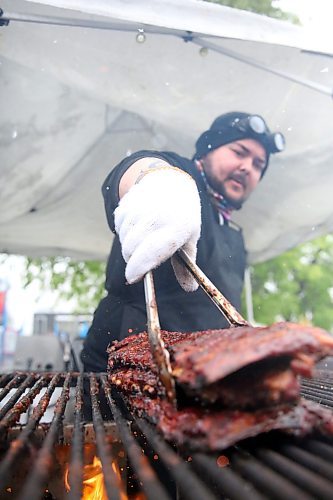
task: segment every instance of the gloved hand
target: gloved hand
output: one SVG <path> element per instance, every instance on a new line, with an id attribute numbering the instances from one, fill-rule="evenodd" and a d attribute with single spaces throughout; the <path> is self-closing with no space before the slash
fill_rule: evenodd
<path id="1" fill-rule="evenodd" d="M 179 169 L 172 167 L 165 167 L 149 171 L 137 184 L 133 185 L 123 197 L 114 213 L 115 221 L 115 227 L 120 239 L 124 259 L 127 263 L 125 273 L 128 283 L 132 284 L 142 279 L 147 272 L 157 267 L 173 255 L 179 248 L 183 248 L 192 259 L 196 260 L 197 244 L 200 235 L 201 219 L 201 210 L 199 194 L 194 180 L 187 174 Z M 187 269 L 174 257 L 172 263 L 177 280 L 185 291 L 196 291 L 198 285 Z"/>

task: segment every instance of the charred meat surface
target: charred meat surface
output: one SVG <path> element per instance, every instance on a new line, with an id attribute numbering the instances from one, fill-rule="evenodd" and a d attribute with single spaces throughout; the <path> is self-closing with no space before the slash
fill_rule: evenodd
<path id="1" fill-rule="evenodd" d="M 237 410 L 224 410 L 206 409 L 195 407 L 188 407 L 178 411 L 164 399 L 136 398 L 130 395 L 127 400 L 130 407 L 135 409 L 137 414 L 155 424 L 157 428 L 165 438 L 181 447 L 185 447 L 194 450 L 215 451 L 224 449 L 237 443 L 242 440 L 275 430 L 298 436 L 304 436 L 316 431 L 323 435 L 333 436 L 333 416 L 332 411 L 312 402 L 301 399 L 297 405 L 280 405 L 267 408 L 261 408 L 253 411 Z"/>
<path id="2" fill-rule="evenodd" d="M 333 336 L 318 328 L 289 323 L 278 323 L 268 327 L 240 327 L 221 330 L 210 330 L 192 333 L 162 332 L 163 339 L 171 355 L 174 370 L 179 383 L 185 383 L 195 388 L 199 388 L 222 378 L 250 364 L 269 358 L 276 358 L 280 356 L 289 356 L 294 359 L 296 368 L 304 375 L 311 372 L 312 366 L 316 361 L 332 353 L 333 349 Z M 148 343 L 147 333 L 143 333 L 115 344 L 110 348 L 109 367 L 126 366 L 154 369 Z"/>
<path id="3" fill-rule="evenodd" d="M 202 388 L 199 393 L 200 399 L 198 399 L 198 391 L 190 388 L 178 386 L 178 393 L 181 397 L 180 405 L 192 402 L 204 406 L 217 405 L 230 408 L 256 408 L 260 406 L 268 406 L 285 402 L 291 402 L 298 398 L 299 392 L 299 382 L 294 372 L 289 368 L 285 368 L 286 360 L 278 359 L 274 368 L 267 367 L 267 362 L 261 362 L 254 366 L 244 368 L 226 378 Z M 135 394 L 140 397 L 147 395 L 152 398 L 164 396 L 164 389 L 155 373 L 138 369 L 124 367 L 123 369 L 115 369 L 109 376 L 109 381 L 125 394 Z M 244 380 L 248 381 L 245 385 Z"/>
<path id="4" fill-rule="evenodd" d="M 249 327 L 241 327 L 222 330 L 211 330 L 186 334 L 175 332 L 162 332 L 163 339 L 170 354 L 173 373 L 178 387 L 190 398 L 199 396 L 202 402 L 213 403 L 244 408 L 275 404 L 296 399 L 298 394 L 297 374 L 311 377 L 315 362 L 333 352 L 333 336 L 318 328 L 302 326 L 290 323 L 279 323 L 268 327 L 259 328 Z M 113 344 L 109 351 L 109 367 L 111 383 L 116 384 L 126 392 L 144 393 L 143 385 L 154 388 L 156 394 L 163 395 L 163 388 L 158 382 L 155 363 L 153 362 L 146 332 L 134 337 L 130 337 L 121 342 Z"/>
<path id="5" fill-rule="evenodd" d="M 317 415 L 319 410 L 310 411 L 308 405 L 299 402 L 299 375 L 311 377 L 315 363 L 324 357 L 333 353 L 333 337 L 321 329 L 289 323 L 278 323 L 269 327 L 241 327 L 192 333 L 162 332 L 163 339 L 169 352 L 177 389 L 178 411 L 174 410 L 165 400 L 164 388 L 160 383 L 150 351 L 147 334 L 143 333 L 112 345 L 109 351 L 109 379 L 126 397 L 129 404 L 136 413 L 155 422 L 162 433 L 179 444 L 193 442 L 185 437 L 194 433 L 197 445 L 213 449 L 227 446 L 228 438 L 220 436 L 228 434 L 233 443 L 240 439 L 273 429 L 307 428 L 304 422 L 310 419 L 309 415 Z M 298 424 L 294 427 L 290 424 L 296 419 Z M 311 429 L 317 426 L 310 424 Z"/>

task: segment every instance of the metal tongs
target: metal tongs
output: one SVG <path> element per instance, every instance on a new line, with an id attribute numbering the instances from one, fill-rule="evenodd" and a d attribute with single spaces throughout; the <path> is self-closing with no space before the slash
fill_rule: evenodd
<path id="1" fill-rule="evenodd" d="M 249 324 L 234 307 L 214 285 L 193 260 L 188 256 L 184 250 L 180 249 L 176 252 L 176 256 L 185 266 L 188 269 L 199 285 L 205 292 L 228 321 L 231 326 L 248 326 Z"/>
<path id="2" fill-rule="evenodd" d="M 162 338 L 158 312 L 153 277 L 153 272 L 150 271 L 144 275 L 144 287 L 146 304 L 148 335 L 150 347 L 153 357 L 158 369 L 159 378 L 165 389 L 168 400 L 176 407 L 176 395 L 175 382 L 172 374 L 172 370 L 170 360 L 170 355 Z"/>
<path id="3" fill-rule="evenodd" d="M 175 406 L 177 402 L 176 397 L 175 381 L 173 377 L 169 353 L 162 338 L 156 300 L 152 270 L 144 276 L 144 285 L 147 314 L 148 337 L 152 354 L 158 369 L 159 377 L 161 382 L 165 388 L 168 400 Z M 203 289 L 219 310 L 225 317 L 231 326 L 249 326 L 247 322 L 201 270 L 190 258 L 183 249 L 179 249 L 175 255 L 180 261 L 188 269 L 199 285 Z"/>

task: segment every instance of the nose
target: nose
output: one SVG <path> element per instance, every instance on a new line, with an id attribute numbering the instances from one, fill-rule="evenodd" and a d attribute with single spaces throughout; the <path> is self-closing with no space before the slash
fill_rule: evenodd
<path id="1" fill-rule="evenodd" d="M 252 170 L 253 166 L 253 161 L 251 157 L 250 156 L 246 156 L 248 157 L 243 158 L 240 166 L 240 170 L 248 173 Z"/>

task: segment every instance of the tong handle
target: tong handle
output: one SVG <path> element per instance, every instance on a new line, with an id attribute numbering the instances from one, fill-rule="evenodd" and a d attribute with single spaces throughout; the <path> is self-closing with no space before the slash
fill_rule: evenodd
<path id="1" fill-rule="evenodd" d="M 249 324 L 234 307 L 215 286 L 190 257 L 186 253 L 183 249 L 179 249 L 176 254 L 179 259 L 185 266 L 188 269 L 199 285 L 206 293 L 231 325 L 238 326 L 248 326 Z"/>
<path id="2" fill-rule="evenodd" d="M 165 388 L 168 400 L 176 407 L 176 397 L 175 382 L 172 374 L 172 370 L 170 360 L 170 355 L 162 338 L 157 306 L 154 283 L 152 271 L 149 271 L 144 277 L 144 287 L 146 303 L 147 316 L 148 336 L 151 350 L 155 362 L 157 366 L 160 380 Z"/>

